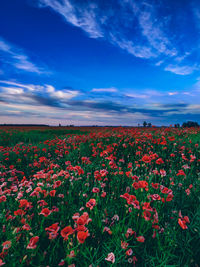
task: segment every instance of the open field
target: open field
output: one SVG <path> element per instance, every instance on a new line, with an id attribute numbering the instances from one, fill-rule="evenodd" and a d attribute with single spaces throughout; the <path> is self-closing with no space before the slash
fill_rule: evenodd
<path id="1" fill-rule="evenodd" d="M 23 128 L 1 127 L 0 133 L 0 265 L 16 267 L 23 266 L 78 266 L 96 267 L 101 266 L 192 266 L 196 267 L 200 265 L 200 128 L 181 129 L 167 128 L 105 128 L 87 127 L 83 128 L 73 127 Z"/>

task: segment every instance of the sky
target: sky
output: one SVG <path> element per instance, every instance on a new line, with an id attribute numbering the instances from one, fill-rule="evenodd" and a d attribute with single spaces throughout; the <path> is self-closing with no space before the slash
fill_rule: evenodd
<path id="1" fill-rule="evenodd" d="M 0 0 L 0 123 L 27 123 L 57 125 L 97 125 L 101 126 L 108 125 L 136 126 L 146 121 L 158 126 L 179 123 L 190 120 L 200 122 L 200 0 L 192 0 L 86 0 Z"/>

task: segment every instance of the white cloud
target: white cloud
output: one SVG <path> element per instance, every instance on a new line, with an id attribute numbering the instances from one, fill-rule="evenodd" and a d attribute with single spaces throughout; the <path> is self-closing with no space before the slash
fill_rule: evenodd
<path id="1" fill-rule="evenodd" d="M 30 61 L 29 57 L 25 54 L 19 49 L 16 46 L 12 45 L 0 37 L 0 53 L 4 54 L 3 55 L 2 58 L 6 57 L 7 58 L 6 63 L 7 63 L 13 66 L 14 68 L 22 70 L 27 72 L 31 72 L 39 74 L 44 73 L 46 72 L 41 68 L 40 69 L 37 65 Z"/>
<path id="2" fill-rule="evenodd" d="M 153 4 L 150 0 L 141 1 L 125 0 L 116 0 L 114 4 L 110 4 L 108 0 L 104 6 L 103 1 L 95 1 L 51 0 L 37 0 L 40 7 L 49 8 L 63 17 L 66 22 L 83 30 L 91 38 L 102 38 L 117 47 L 136 57 L 144 59 L 151 59 L 157 67 L 168 61 L 168 65 L 164 69 L 179 75 L 187 75 L 198 69 L 196 66 L 188 66 L 191 64 L 185 63 L 183 67 L 176 64 L 183 62 L 195 49 L 187 48 L 187 40 L 182 46 L 184 35 L 182 32 L 177 32 L 177 29 L 180 29 L 179 25 L 173 25 L 174 22 L 179 24 L 179 19 L 175 20 L 169 11 L 173 6 L 166 9 L 161 2 Z M 195 8 L 194 14 L 199 22 L 200 11 Z M 164 7 L 165 15 L 161 15 Z M 4 50 L 9 50 L 9 47 L 4 47 Z M 192 8 L 189 5 L 184 8 Z"/>
<path id="3" fill-rule="evenodd" d="M 73 98 L 79 95 L 79 91 L 73 90 L 75 91 L 67 90 L 56 90 L 58 91 L 51 92 L 50 95 L 51 96 L 55 98 L 57 98 L 61 100 L 65 100 Z"/>
<path id="4" fill-rule="evenodd" d="M 188 75 L 192 73 L 194 73 L 192 72 L 198 68 L 195 66 L 180 66 L 169 64 L 171 65 L 169 65 L 166 67 L 165 68 L 166 71 L 169 71 L 176 74 L 181 75 Z"/>
<path id="5" fill-rule="evenodd" d="M 92 92 L 117 92 L 118 91 L 117 88 L 113 87 L 109 87 L 111 88 L 94 88 L 93 87 Z"/>
<path id="6" fill-rule="evenodd" d="M 147 39 L 152 48 L 156 50 L 158 54 L 164 54 L 170 56 L 175 56 L 177 53 L 176 49 L 172 47 L 172 45 L 168 38 L 165 35 L 162 30 L 162 25 L 160 25 L 156 22 L 155 18 L 156 18 L 155 10 L 152 5 L 147 5 L 147 7 L 145 11 L 139 11 L 138 16 L 138 18 L 139 24 L 142 30 L 142 33 Z"/>
<path id="7" fill-rule="evenodd" d="M 177 95 L 179 93 L 177 92 L 169 92 L 168 95 L 173 96 L 173 95 Z"/>
<path id="8" fill-rule="evenodd" d="M 140 98 L 143 99 L 151 97 L 150 96 L 146 94 L 142 94 L 130 93 L 126 93 L 125 96 L 132 98 Z"/>
<path id="9" fill-rule="evenodd" d="M 6 92 L 6 97 L 9 97 L 9 95 L 16 95 L 20 94 L 27 93 L 31 96 L 36 96 L 39 94 L 45 94 L 46 98 L 51 97 L 60 100 L 60 101 L 70 99 L 80 95 L 80 92 L 77 90 L 65 90 L 67 89 L 61 90 L 56 90 L 54 86 L 50 85 L 47 84 L 42 86 L 40 85 L 23 84 L 15 82 L 10 81 L 6 81 L 0 80 L 0 91 L 3 91 L 4 95 Z M 2 87 L 1 84 L 4 84 Z M 5 86 L 5 85 L 9 85 L 10 86 Z"/>
<path id="10" fill-rule="evenodd" d="M 22 88 L 27 89 L 27 90 L 32 92 L 33 91 L 38 91 L 43 90 L 44 87 L 39 85 L 25 84 L 20 83 L 11 81 L 1 80 L 0 79 L 0 84 L 6 84 Z M 48 87 L 47 85 L 46 87 Z"/>
<path id="11" fill-rule="evenodd" d="M 15 95 L 19 95 L 24 93 L 24 90 L 22 88 L 10 87 L 0 87 L 0 89 L 1 89 L 7 94 Z"/>
<path id="12" fill-rule="evenodd" d="M 169 56 L 175 56 L 177 52 L 163 31 L 161 23 L 155 23 L 157 14 L 156 13 L 153 6 L 143 2 L 137 3 L 130 0 L 126 1 L 118 1 L 116 7 L 109 5 L 104 9 L 102 9 L 101 5 L 91 1 L 87 2 L 86 1 L 75 3 L 70 0 L 38 0 L 40 4 L 40 7 L 49 7 L 64 17 L 66 21 L 74 26 L 81 28 L 84 31 L 92 38 L 99 38 L 103 37 L 105 39 L 136 57 L 148 59 L 157 57 L 161 54 Z M 126 34 L 126 30 L 133 31 L 132 38 Z M 145 5 L 146 7 L 145 11 L 143 10 Z M 127 12 L 129 9 L 129 15 Z M 137 38 L 142 36 L 142 38 Z M 141 39 L 143 39 L 141 43 Z"/>
<path id="13" fill-rule="evenodd" d="M 84 30 L 84 31 L 88 33 L 91 38 L 96 38 L 103 37 L 100 26 L 97 21 L 96 18 L 96 12 L 95 14 L 96 7 L 94 4 L 90 4 L 87 8 L 82 9 L 72 5 L 69 0 L 60 1 L 54 0 L 40 0 L 40 3 L 46 6 L 50 7 L 55 11 L 62 15 L 66 20 L 69 23 Z"/>
<path id="14" fill-rule="evenodd" d="M 123 39 L 118 39 L 118 37 L 113 34 L 110 34 L 110 42 L 124 50 L 125 50 L 130 54 L 134 55 L 136 57 L 147 59 L 156 57 L 156 54 L 151 51 L 151 47 L 146 46 L 142 45 L 135 45 L 132 41 Z"/>
<path id="15" fill-rule="evenodd" d="M 165 60 L 161 60 L 156 63 L 155 62 L 155 66 L 160 66 L 164 61 Z"/>

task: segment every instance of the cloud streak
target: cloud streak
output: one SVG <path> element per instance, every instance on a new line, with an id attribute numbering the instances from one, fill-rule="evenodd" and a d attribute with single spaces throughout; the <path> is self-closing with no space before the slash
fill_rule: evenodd
<path id="1" fill-rule="evenodd" d="M 58 0 L 38 0 L 39 6 L 41 8 L 49 8 L 63 17 L 66 22 L 81 29 L 91 38 L 97 39 L 101 38 L 116 46 L 130 54 L 143 59 L 149 59 L 156 66 L 164 65 L 164 70 L 179 75 L 188 75 L 198 69 L 196 65 L 192 66 L 187 63 L 188 55 L 190 55 L 192 51 L 188 51 L 188 47 L 180 47 L 183 34 L 176 31 L 172 36 L 170 29 L 172 27 L 177 28 L 179 22 L 174 20 L 174 19 L 170 13 L 159 16 L 163 13 L 163 9 L 166 13 L 166 7 L 161 4 L 152 4 L 152 1 L 148 0 L 144 1 L 134 0 L 119 0 L 108 2 L 94 0 L 90 1 Z M 189 4 L 184 8 L 192 8 Z M 170 8 L 174 8 L 173 4 Z M 179 66 L 180 63 L 185 63 L 183 64 Z M 171 63 L 168 62 L 170 58 Z"/>
<path id="2" fill-rule="evenodd" d="M 92 92 L 106 92 L 111 93 L 119 91 L 114 87 L 109 87 L 111 88 L 94 88 L 93 87 Z"/>
<path id="3" fill-rule="evenodd" d="M 7 63 L 5 64 L 10 65 L 15 69 L 17 69 L 22 71 L 34 73 L 39 74 L 46 73 L 43 69 L 39 67 L 31 61 L 27 55 L 20 49 L 4 40 L 4 39 L 0 37 L 0 55 L 2 55 L 2 63 Z M 1 58 L 0 60 L 1 62 Z"/>

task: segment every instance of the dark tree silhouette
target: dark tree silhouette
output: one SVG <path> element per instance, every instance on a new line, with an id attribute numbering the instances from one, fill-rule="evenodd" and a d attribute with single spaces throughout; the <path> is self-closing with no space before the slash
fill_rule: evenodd
<path id="1" fill-rule="evenodd" d="M 144 128 L 145 127 L 147 126 L 147 122 L 145 120 L 143 123 Z"/>
<path id="2" fill-rule="evenodd" d="M 188 127 L 199 127 L 199 124 L 196 122 L 190 121 L 186 121 L 188 122 L 184 122 L 182 125 L 182 127 L 185 127 L 183 128 Z"/>

